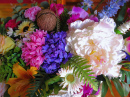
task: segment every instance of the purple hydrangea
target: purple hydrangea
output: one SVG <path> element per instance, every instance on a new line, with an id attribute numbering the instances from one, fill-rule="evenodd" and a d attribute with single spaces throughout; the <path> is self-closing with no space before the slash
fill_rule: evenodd
<path id="1" fill-rule="evenodd" d="M 42 67 L 45 71 L 46 73 L 51 74 L 55 72 L 60 68 L 60 64 L 63 62 L 64 63 L 68 61 L 68 59 L 72 57 L 72 54 L 65 51 L 66 41 L 66 34 L 67 36 L 66 32 L 62 31 L 63 32 L 58 32 L 54 34 L 53 33 L 49 34 L 48 33 L 45 41 L 45 46 L 42 47 L 42 51 L 45 56 L 45 58 L 43 62 Z"/>

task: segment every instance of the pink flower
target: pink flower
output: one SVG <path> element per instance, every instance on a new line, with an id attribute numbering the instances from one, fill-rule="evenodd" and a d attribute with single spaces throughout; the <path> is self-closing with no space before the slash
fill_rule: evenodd
<path id="1" fill-rule="evenodd" d="M 37 13 L 41 11 L 41 8 L 37 6 L 35 6 L 30 8 L 24 11 L 26 12 L 24 14 L 25 18 L 29 18 L 30 20 L 35 21 Z"/>
<path id="2" fill-rule="evenodd" d="M 92 15 L 88 16 L 90 15 L 83 9 L 79 7 L 74 7 L 76 6 L 73 7 L 71 12 L 68 13 L 71 15 L 72 15 L 67 21 L 67 23 L 71 23 L 76 21 L 77 20 L 82 20 L 82 21 L 86 19 L 88 19 L 92 20 L 96 22 L 98 22 L 98 18 L 96 16 Z"/>
<path id="3" fill-rule="evenodd" d="M 41 64 L 42 64 L 44 60 L 44 56 L 41 50 L 43 48 L 41 47 L 45 45 L 45 37 L 47 33 L 48 32 L 44 32 L 44 30 L 36 30 L 36 32 L 32 32 L 34 33 L 30 35 L 30 37 L 29 41 L 24 41 L 24 44 L 22 48 L 22 56 L 21 56 L 23 60 L 27 63 L 26 65 L 34 66 L 38 68 L 38 70 Z"/>
<path id="4" fill-rule="evenodd" d="M 7 89 L 7 84 L 6 86 L 5 82 L 1 82 L 0 85 L 0 97 L 3 97 L 4 94 Z"/>
<path id="5" fill-rule="evenodd" d="M 83 87 L 83 93 L 82 97 L 86 97 L 90 96 L 90 93 L 91 95 L 93 91 L 93 87 L 92 89 L 90 85 L 89 87 L 89 83 L 86 87 L 86 83 Z"/>
<path id="6" fill-rule="evenodd" d="M 8 27 L 9 27 L 13 29 L 17 27 L 20 22 L 20 21 L 16 23 L 16 19 L 13 19 L 9 20 L 5 25 L 6 30 Z"/>
<path id="7" fill-rule="evenodd" d="M 50 6 L 50 10 L 52 10 L 56 15 L 58 12 L 59 17 L 60 15 L 60 13 L 61 15 L 64 10 L 64 6 L 61 4 L 52 3 Z M 57 12 L 56 14 L 56 9 L 57 11 Z"/>
<path id="8" fill-rule="evenodd" d="M 130 8 L 128 8 L 127 11 L 129 18 L 130 16 Z"/>

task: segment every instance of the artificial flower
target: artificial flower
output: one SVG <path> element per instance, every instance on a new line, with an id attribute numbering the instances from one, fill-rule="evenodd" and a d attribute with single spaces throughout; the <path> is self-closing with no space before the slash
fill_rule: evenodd
<path id="1" fill-rule="evenodd" d="M 50 6 L 50 10 L 51 10 L 57 15 L 58 13 L 59 17 L 63 12 L 64 10 L 64 6 L 61 4 L 52 3 Z"/>
<path id="2" fill-rule="evenodd" d="M 96 16 L 92 15 L 89 16 L 87 12 L 83 9 L 79 7 L 75 7 L 75 5 L 72 10 L 72 11 L 69 12 L 70 15 L 72 15 L 67 21 L 67 23 L 71 23 L 76 21 L 77 20 L 82 20 L 82 21 L 86 19 L 88 19 L 92 20 L 96 22 L 98 22 L 98 18 Z"/>
<path id="3" fill-rule="evenodd" d="M 93 89 L 94 88 L 90 88 L 92 87 L 88 84 L 86 87 L 86 83 L 83 87 L 83 93 L 82 97 L 86 97 L 90 96 L 91 93 L 92 95 Z"/>
<path id="4" fill-rule="evenodd" d="M 8 27 L 13 29 L 16 28 L 17 28 L 18 24 L 22 21 L 20 21 L 16 23 L 16 19 L 12 19 L 10 20 L 5 24 L 5 28 L 9 28 Z"/>
<path id="5" fill-rule="evenodd" d="M 61 63 L 63 62 L 65 63 L 72 55 L 71 53 L 67 53 L 65 50 L 66 42 L 66 37 L 67 33 L 63 31 L 59 32 L 58 32 L 54 34 L 53 33 L 49 34 L 48 33 L 46 39 L 45 44 L 46 45 L 42 47 L 42 51 L 45 56 L 45 60 L 43 62 L 42 67 L 46 72 L 47 73 L 51 74 L 52 73 L 53 73 L 59 69 Z"/>
<path id="6" fill-rule="evenodd" d="M 130 8 L 128 8 L 127 11 L 129 18 L 130 16 Z"/>
<path id="7" fill-rule="evenodd" d="M 91 6 L 93 2 L 94 1 L 88 0 L 82 0 L 84 1 L 80 3 L 82 4 L 81 8 L 85 8 L 83 9 L 88 10 L 88 8 L 91 8 Z"/>
<path id="8" fill-rule="evenodd" d="M 34 28 L 34 24 L 29 21 L 24 21 L 18 26 L 18 30 L 15 31 L 17 32 L 13 34 L 16 36 L 21 35 L 23 38 L 26 34 L 31 33 L 35 30 L 34 29 L 33 26 Z"/>
<path id="9" fill-rule="evenodd" d="M 14 48 L 15 44 L 12 38 L 8 37 L 9 36 L 0 35 L 0 54 L 4 54 L 10 50 Z"/>
<path id="10" fill-rule="evenodd" d="M 68 87 L 68 93 L 71 95 L 81 92 L 81 91 L 83 88 L 83 82 L 81 81 L 80 83 L 80 78 L 78 78 L 78 77 L 74 75 L 73 70 L 74 69 L 69 67 L 65 69 L 63 68 L 60 69 L 58 75 L 60 75 L 61 78 L 63 78 L 63 82 L 60 84 L 63 85 L 63 88 Z"/>
<path id="11" fill-rule="evenodd" d="M 6 83 L 10 85 L 10 89 L 9 87 L 8 92 L 10 96 L 11 97 L 20 97 L 18 96 L 22 97 L 25 97 L 27 94 L 27 92 L 26 92 L 28 88 L 31 88 L 31 81 L 35 78 L 34 75 L 37 74 L 37 70 L 36 72 L 37 68 L 36 67 L 32 67 L 26 71 L 26 70 L 17 63 L 13 65 L 13 73 L 18 77 L 16 78 L 9 78 L 8 82 Z"/>
<path id="12" fill-rule="evenodd" d="M 28 65 L 36 67 L 39 69 L 41 64 L 43 63 L 45 57 L 42 52 L 42 46 L 46 45 L 45 44 L 45 37 L 47 33 L 48 32 L 46 32 L 43 30 L 37 30 L 36 28 L 36 32 L 33 32 L 30 36 L 30 40 L 29 41 L 25 41 L 23 46 L 22 49 L 22 56 L 21 54 L 22 59 L 26 62 L 26 65 Z"/>
<path id="13" fill-rule="evenodd" d="M 9 29 L 8 27 L 9 31 L 7 33 L 8 36 L 12 36 L 13 34 L 13 29 L 9 27 Z"/>
<path id="14" fill-rule="evenodd" d="M 94 75 L 99 75 L 103 74 L 107 76 L 114 77 L 118 77 L 119 75 L 120 70 L 121 66 L 117 64 L 125 57 L 125 53 L 121 51 L 124 47 L 124 43 L 122 35 L 119 35 L 114 32 L 115 25 L 114 20 L 106 17 L 102 19 L 101 19 L 99 23 L 97 22 L 95 22 L 89 19 L 83 20 L 85 21 L 78 20 L 70 24 L 68 33 L 66 50 L 71 52 L 72 54 L 81 56 L 89 61 L 86 65 L 88 64 L 92 64 L 91 65 L 90 69 L 96 74 Z"/>
<path id="15" fill-rule="evenodd" d="M 0 97 L 4 97 L 4 94 L 8 87 L 7 86 L 4 81 L 0 83 Z"/>
<path id="16" fill-rule="evenodd" d="M 39 14 L 37 13 L 41 11 L 41 8 L 37 6 L 35 6 L 30 8 L 26 10 L 25 10 L 24 14 L 25 18 L 29 18 L 30 20 L 35 21 L 36 17 L 37 14 Z"/>

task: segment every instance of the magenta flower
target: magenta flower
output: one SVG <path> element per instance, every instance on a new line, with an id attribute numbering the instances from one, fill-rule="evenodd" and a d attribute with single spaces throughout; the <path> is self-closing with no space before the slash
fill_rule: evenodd
<path id="1" fill-rule="evenodd" d="M 45 56 L 43 55 L 42 50 L 42 46 L 46 45 L 45 44 L 45 37 L 47 33 L 48 32 L 44 32 L 44 30 L 36 30 L 36 32 L 32 32 L 34 33 L 30 35 L 30 40 L 26 42 L 24 42 L 24 44 L 22 48 L 22 56 L 21 54 L 22 59 L 26 62 L 26 65 L 34 66 L 38 68 L 39 69 L 41 64 L 43 63 L 44 59 Z"/>
<path id="2" fill-rule="evenodd" d="M 26 17 L 24 18 L 29 18 L 30 20 L 35 21 L 36 17 L 37 14 L 39 14 L 37 13 L 41 11 L 41 8 L 37 6 L 35 6 L 30 8 L 26 10 L 25 11 L 24 16 Z"/>
<path id="3" fill-rule="evenodd" d="M 71 16 L 67 21 L 67 23 L 71 23 L 79 19 L 80 15 L 79 14 L 75 14 Z"/>
<path id="4" fill-rule="evenodd" d="M 78 18 L 84 19 L 88 17 L 89 15 L 85 10 L 79 7 L 75 7 L 75 5 L 72 9 L 71 14 L 74 15 L 75 14 L 79 14 L 81 16 Z"/>
<path id="5" fill-rule="evenodd" d="M 130 8 L 128 8 L 127 11 L 129 18 L 130 16 Z"/>
<path id="6" fill-rule="evenodd" d="M 91 20 L 95 20 L 93 21 L 98 22 L 98 18 L 96 16 L 92 15 L 90 15 L 89 19 Z"/>
<path id="7" fill-rule="evenodd" d="M 92 89 L 90 85 L 89 87 L 89 83 L 86 87 L 86 83 L 83 87 L 83 93 L 82 97 L 86 97 L 90 96 L 90 95 L 93 91 L 93 87 Z"/>
<path id="8" fill-rule="evenodd" d="M 13 29 L 16 28 L 17 28 L 17 27 L 20 22 L 20 21 L 16 23 L 16 19 L 12 19 L 10 20 L 5 24 L 5 28 L 9 28 L 8 27 Z"/>
<path id="9" fill-rule="evenodd" d="M 98 18 L 96 16 L 92 15 L 88 16 L 90 15 L 83 9 L 79 7 L 75 7 L 75 6 L 71 9 L 73 10 L 69 13 L 72 15 L 67 21 L 67 23 L 71 23 L 76 21 L 77 20 L 82 20 L 82 21 L 86 19 L 88 19 L 92 20 L 96 22 L 98 22 Z"/>
<path id="10" fill-rule="evenodd" d="M 50 11 L 51 9 L 54 13 L 59 15 L 60 16 L 64 10 L 64 6 L 61 4 L 52 3 L 50 6 Z M 57 10 L 57 14 L 56 12 Z"/>

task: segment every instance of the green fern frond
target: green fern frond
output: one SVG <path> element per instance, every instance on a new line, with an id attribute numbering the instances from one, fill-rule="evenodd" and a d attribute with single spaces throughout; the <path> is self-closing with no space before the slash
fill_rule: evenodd
<path id="1" fill-rule="evenodd" d="M 60 31 L 67 31 L 68 29 L 67 21 L 69 18 L 68 10 L 65 8 L 64 11 L 60 16 L 60 22 L 61 20 L 60 25 L 61 26 Z"/>
<path id="2" fill-rule="evenodd" d="M 98 83 L 94 76 L 91 75 L 95 74 L 91 71 L 93 70 L 88 69 L 92 66 L 90 65 L 86 65 L 87 62 L 89 62 L 85 59 L 79 56 L 75 56 L 73 57 L 67 62 L 65 63 L 67 64 L 62 64 L 61 67 L 63 68 L 67 68 L 69 66 L 72 68 L 74 68 L 73 74 L 74 73 L 76 77 L 78 74 L 78 79 L 79 77 L 81 82 L 83 79 L 84 84 L 86 81 L 86 85 L 89 83 L 94 90 L 97 91 L 98 89 Z"/>

